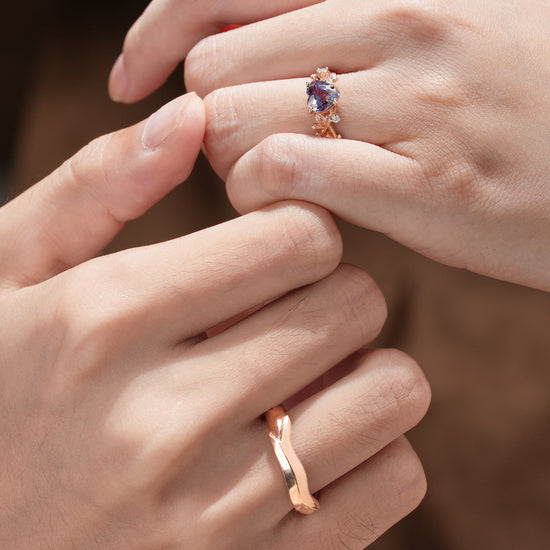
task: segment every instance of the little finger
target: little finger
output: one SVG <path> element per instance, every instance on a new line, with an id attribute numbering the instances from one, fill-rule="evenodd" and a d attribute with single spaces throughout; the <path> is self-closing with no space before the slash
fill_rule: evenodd
<path id="1" fill-rule="evenodd" d="M 383 349 L 359 351 L 344 362 L 353 368 L 350 373 L 335 383 L 309 398 L 289 411 L 293 426 L 293 446 L 307 471 L 311 492 L 317 492 L 366 461 L 395 439 L 412 428 L 424 417 L 430 402 L 431 395 L 428 383 L 423 373 L 415 361 L 405 354 L 396 350 Z"/>
<path id="2" fill-rule="evenodd" d="M 321 491 L 320 496 L 321 509 L 311 517 L 305 518 L 293 513 L 289 514 L 276 530 L 274 548 L 313 550 L 328 548 L 332 550 L 363 550 L 388 529 L 415 509 L 420 503 L 426 493 L 426 479 L 421 463 L 413 449 L 404 437 L 400 437 L 386 447 L 372 458 Z"/>

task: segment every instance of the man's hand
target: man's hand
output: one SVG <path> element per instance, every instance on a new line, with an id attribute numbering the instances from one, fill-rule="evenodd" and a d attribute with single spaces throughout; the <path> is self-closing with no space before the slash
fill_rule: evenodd
<path id="1" fill-rule="evenodd" d="M 376 337 L 386 315 L 384 300 L 372 279 L 358 268 L 338 266 L 343 246 L 331 216 L 318 206 L 295 203 L 282 203 L 180 239 L 93 259 L 125 221 L 139 215 L 189 174 L 203 138 L 204 112 L 201 100 L 192 95 L 177 99 L 147 121 L 96 140 L 50 176 L 0 210 L 0 547 L 20 550 L 73 550 L 241 549 L 362 548 L 415 507 L 424 494 L 425 480 L 418 458 L 401 435 L 422 418 L 430 398 L 428 385 L 416 364 L 402 353 L 388 350 L 353 352 Z M 261 414 L 287 398 L 294 423 L 294 445 L 308 473 L 311 490 L 319 492 L 322 510 L 305 522 L 293 509 Z"/>

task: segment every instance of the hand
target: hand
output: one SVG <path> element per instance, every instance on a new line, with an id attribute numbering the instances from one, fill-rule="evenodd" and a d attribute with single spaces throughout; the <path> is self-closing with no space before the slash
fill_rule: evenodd
<path id="1" fill-rule="evenodd" d="M 172 103 L 149 121 L 97 140 L 42 182 L 0 210 L 0 548 L 32 550 L 85 548 L 89 550 L 226 549 L 362 548 L 418 504 L 426 487 L 419 460 L 401 435 L 424 415 L 430 391 L 421 372 L 411 359 L 396 351 L 362 351 L 349 355 L 376 335 L 386 315 L 383 298 L 368 274 L 347 265 L 337 268 L 342 244 L 331 217 L 319 207 L 287 202 L 180 239 L 89 260 L 114 235 L 124 221 L 137 216 L 188 175 L 204 134 L 204 111 L 197 97 L 187 96 Z M 311 490 L 320 491 L 321 511 L 306 519 L 293 512 L 282 475 L 272 450 L 262 412 L 291 396 L 294 445 L 308 472 Z M 270 304 L 222 329 L 218 325 L 261 304 Z"/>
<path id="2" fill-rule="evenodd" d="M 232 24 L 245 24 L 271 17 L 284 12 L 317 3 L 322 0 L 272 0 L 268 2 L 255 0 L 234 0 L 227 2 L 204 0 L 199 2 L 191 0 L 153 0 L 128 33 L 125 40 L 122 53 L 118 58 L 112 70 L 109 81 L 109 92 L 112 100 L 129 103 L 142 99 L 161 85 L 174 70 L 179 62 L 185 58 L 191 48 L 204 37 L 219 32 L 225 27 Z"/>
<path id="3" fill-rule="evenodd" d="M 550 5 L 545 1 L 519 2 L 443 2 L 439 0 L 376 2 L 331 0 L 203 40 L 188 56 L 186 66 L 187 86 L 206 97 L 207 115 L 206 153 L 219 174 L 225 178 L 232 203 L 242 213 L 287 197 L 320 204 L 350 222 L 381 232 L 439 262 L 550 291 L 550 153 L 549 115 L 550 59 L 547 31 L 550 21 Z M 311 138 L 313 117 L 306 111 L 305 77 L 326 64 L 339 75 L 341 121 L 336 128 L 347 139 L 336 141 Z"/>

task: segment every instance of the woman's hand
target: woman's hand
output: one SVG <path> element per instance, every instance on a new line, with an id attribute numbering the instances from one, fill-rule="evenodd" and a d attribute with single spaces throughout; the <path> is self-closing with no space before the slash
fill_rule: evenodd
<path id="1" fill-rule="evenodd" d="M 384 299 L 369 276 L 354 267 L 338 265 L 342 244 L 331 217 L 319 207 L 287 202 L 180 239 L 86 261 L 107 243 L 124 221 L 139 215 L 188 174 L 203 138 L 204 114 L 200 100 L 188 95 L 165 107 L 150 121 L 96 140 L 41 183 L 0 209 L 0 535 L 0 548 L 32 550 L 84 548 L 88 550 L 221 549 L 362 548 L 418 504 L 426 487 L 419 460 L 401 435 L 423 417 L 430 393 L 422 373 L 411 359 L 396 351 L 354 351 L 377 335 L 385 317 Z M 282 475 L 270 444 L 262 412 L 290 397 L 295 449 L 305 465 L 312 491 L 320 492 L 321 511 L 304 518 L 293 511 Z"/>
<path id="2" fill-rule="evenodd" d="M 293 198 L 320 204 L 348 221 L 381 232 L 437 261 L 501 279 L 550 290 L 550 70 L 550 43 L 547 30 L 550 25 L 550 3 L 542 1 L 487 2 L 434 0 L 370 2 L 361 0 L 327 1 L 203 40 L 188 54 L 186 65 L 187 86 L 206 96 L 207 116 L 206 151 L 217 172 L 227 180 L 230 199 L 240 212 L 246 212 L 278 200 Z M 340 123 L 336 127 L 345 140 L 332 141 L 311 138 L 313 117 L 306 109 L 305 77 L 324 65 L 338 73 Z"/>
<path id="3" fill-rule="evenodd" d="M 255 0 L 233 0 L 229 2 L 213 0 L 153 0 L 129 31 L 124 42 L 123 49 L 112 70 L 109 81 L 109 92 L 112 100 L 129 103 L 140 100 L 152 92 L 162 84 L 198 41 L 206 36 L 220 32 L 229 25 L 250 23 L 316 3 L 323 0 L 272 0 L 268 2 Z"/>

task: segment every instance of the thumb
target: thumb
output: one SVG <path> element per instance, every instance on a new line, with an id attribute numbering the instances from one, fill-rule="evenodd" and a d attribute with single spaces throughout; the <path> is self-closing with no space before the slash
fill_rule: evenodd
<path id="1" fill-rule="evenodd" d="M 23 286 L 39 282 L 92 257 L 104 248 L 122 227 L 125 222 L 141 215 L 190 174 L 204 138 L 205 116 L 202 101 L 193 93 L 173 100 L 151 116 L 147 121 L 96 139 L 46 178 L 0 209 L 0 286 Z"/>

